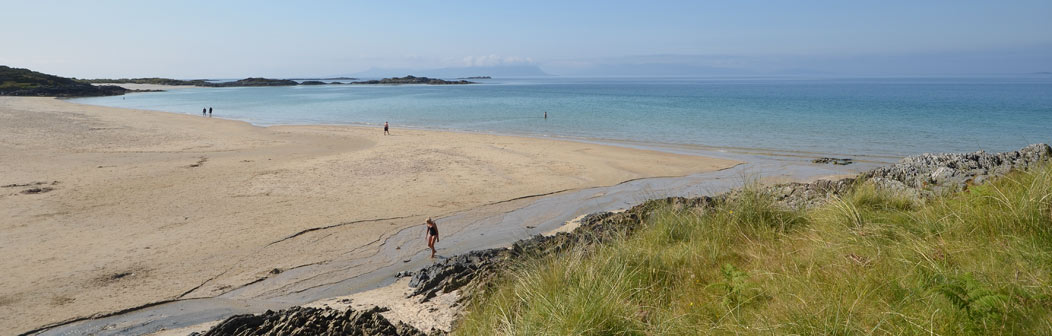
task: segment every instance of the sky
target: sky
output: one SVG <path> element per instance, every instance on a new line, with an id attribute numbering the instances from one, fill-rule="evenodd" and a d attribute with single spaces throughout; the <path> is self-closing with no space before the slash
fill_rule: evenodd
<path id="1" fill-rule="evenodd" d="M 1002 74 L 1052 72 L 1052 1 L 805 1 L 301 1 L 0 1 L 0 64 L 78 78 L 151 77 L 193 78 L 288 77 L 343 75 L 375 69 L 420 69 L 481 66 L 535 66 L 552 75 L 767 75 L 771 74 L 910 75 Z"/>

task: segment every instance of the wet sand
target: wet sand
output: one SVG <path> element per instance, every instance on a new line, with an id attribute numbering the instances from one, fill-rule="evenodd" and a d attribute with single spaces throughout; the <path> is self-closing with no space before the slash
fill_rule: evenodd
<path id="1" fill-rule="evenodd" d="M 346 273 L 311 274 L 309 265 L 323 265 L 335 259 L 373 263 L 371 270 L 393 262 L 383 258 L 380 241 L 419 225 L 426 216 L 440 217 L 487 205 L 498 212 L 520 206 L 522 201 L 496 202 L 534 195 L 606 185 L 645 177 L 686 175 L 732 167 L 737 161 L 565 141 L 478 134 L 392 129 L 393 136 L 383 136 L 379 129 L 341 126 L 295 126 L 255 127 L 244 122 L 169 113 L 80 105 L 54 99 L 2 97 L 0 101 L 0 188 L 0 281 L 0 329 L 20 332 L 67 320 L 122 310 L 161 301 L 227 295 L 271 298 L 306 289 L 272 285 L 251 287 L 259 293 L 235 292 L 246 284 L 282 275 L 326 283 L 346 280 Z"/>

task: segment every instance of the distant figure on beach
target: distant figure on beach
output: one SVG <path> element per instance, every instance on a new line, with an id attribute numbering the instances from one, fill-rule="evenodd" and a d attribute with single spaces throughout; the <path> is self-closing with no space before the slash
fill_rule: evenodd
<path id="1" fill-rule="evenodd" d="M 436 250 L 434 246 L 439 240 L 439 235 L 436 223 L 429 217 L 426 221 L 427 238 L 428 246 L 431 250 L 431 258 L 435 257 Z"/>
<path id="2" fill-rule="evenodd" d="M 388 122 L 385 121 L 384 126 L 384 135 L 390 135 L 389 130 L 389 126 Z"/>
<path id="3" fill-rule="evenodd" d="M 544 119 L 547 119 L 548 115 L 546 111 L 544 113 Z"/>
<path id="4" fill-rule="evenodd" d="M 202 116 L 205 116 L 207 114 L 207 110 L 208 109 L 204 108 L 202 110 Z"/>
<path id="5" fill-rule="evenodd" d="M 212 107 L 209 107 L 208 110 L 208 114 L 210 118 L 212 115 L 212 109 L 213 111 Z"/>

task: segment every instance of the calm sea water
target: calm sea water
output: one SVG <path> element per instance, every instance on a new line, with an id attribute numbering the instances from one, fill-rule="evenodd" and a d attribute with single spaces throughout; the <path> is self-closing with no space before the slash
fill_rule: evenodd
<path id="1" fill-rule="evenodd" d="M 378 125 L 389 120 L 395 132 L 404 127 L 513 134 L 696 145 L 776 151 L 800 151 L 847 156 L 865 155 L 894 157 L 925 152 L 994 151 L 1012 150 L 1034 142 L 1052 143 L 1052 76 L 1013 78 L 867 79 L 584 79 L 561 78 L 484 80 L 478 85 L 422 86 L 373 86 L 341 85 L 247 88 L 195 88 L 121 96 L 77 99 L 79 103 L 156 110 L 199 115 L 202 107 L 215 107 L 215 117 L 238 119 L 261 125 L 294 124 L 343 124 Z"/>

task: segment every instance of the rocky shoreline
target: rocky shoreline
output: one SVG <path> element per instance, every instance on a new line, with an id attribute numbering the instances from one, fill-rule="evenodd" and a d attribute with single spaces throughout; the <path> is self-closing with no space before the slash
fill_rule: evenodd
<path id="1" fill-rule="evenodd" d="M 619 213 L 597 213 L 583 217 L 580 226 L 569 233 L 563 232 L 548 236 L 540 235 L 514 243 L 511 247 L 475 251 L 446 259 L 414 272 L 402 272 L 399 276 L 411 276 L 409 299 L 425 302 L 441 294 L 460 292 L 459 307 L 490 284 L 502 271 L 528 258 L 547 255 L 572 248 L 585 247 L 627 235 L 641 228 L 647 215 L 658 206 L 670 204 L 677 207 L 698 209 L 702 211 L 720 202 L 732 202 L 743 194 L 742 190 L 735 190 L 717 196 L 689 198 L 676 197 L 648 201 Z M 809 183 L 789 183 L 761 187 L 761 191 L 772 196 L 782 205 L 793 208 L 806 208 L 820 205 L 831 197 L 846 194 L 866 180 L 878 187 L 909 192 L 919 199 L 962 190 L 974 185 L 979 185 L 1015 170 L 1025 170 L 1047 162 L 1052 158 L 1052 148 L 1045 144 L 1032 144 L 1017 151 L 998 153 L 925 154 L 907 157 L 896 164 L 864 172 L 855 177 L 832 181 L 822 180 Z M 204 335 L 300 335 L 333 334 L 426 335 L 419 330 L 402 322 L 392 323 L 380 314 L 382 307 L 364 311 L 321 309 L 296 307 L 285 310 L 255 315 L 241 315 L 228 318 Z M 440 330 L 430 330 L 430 335 L 446 333 Z"/>

